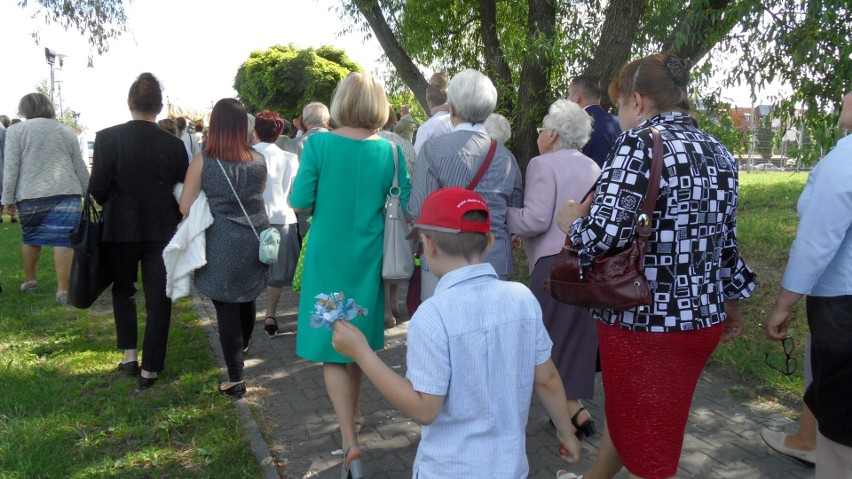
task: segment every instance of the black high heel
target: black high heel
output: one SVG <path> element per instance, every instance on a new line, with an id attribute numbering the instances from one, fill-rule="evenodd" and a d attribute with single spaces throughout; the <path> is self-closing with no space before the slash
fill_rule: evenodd
<path id="1" fill-rule="evenodd" d="M 278 323 L 276 318 L 272 316 L 268 316 L 265 320 L 264 329 L 267 334 L 269 338 L 273 338 L 277 333 L 279 328 Z M 265 322 L 270 319 L 274 321 L 273 325 Z"/>
<path id="2" fill-rule="evenodd" d="M 219 386 L 219 392 L 236 398 L 240 398 L 244 396 L 246 392 L 246 387 L 244 382 L 238 382 L 227 388 L 222 387 L 225 383 Z"/>
<path id="3" fill-rule="evenodd" d="M 344 455 L 341 472 L 341 479 L 364 479 L 364 473 L 363 462 L 361 458 L 361 453 L 359 448 L 353 448 L 349 447 Z"/>
<path id="4" fill-rule="evenodd" d="M 588 412 L 583 406 L 571 417 L 571 424 L 575 427 L 578 440 L 582 440 L 585 438 L 589 438 L 597 433 L 595 424 L 589 412 L 590 419 L 582 425 L 578 423 L 578 416 L 584 411 Z"/>

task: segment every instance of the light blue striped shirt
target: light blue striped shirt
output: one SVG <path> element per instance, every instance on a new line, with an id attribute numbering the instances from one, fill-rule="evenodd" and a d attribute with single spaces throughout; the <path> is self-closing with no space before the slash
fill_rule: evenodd
<path id="1" fill-rule="evenodd" d="M 798 212 L 800 220 L 782 283 L 784 289 L 801 294 L 825 297 L 852 295 L 852 134 L 840 140 L 827 156 L 820 161 L 810 174 L 805 187 L 798 201 Z"/>
<path id="2" fill-rule="evenodd" d="M 434 296 L 423 302 L 412 319 L 408 330 L 407 377 L 415 390 L 428 394 L 445 396 L 444 406 L 433 424 L 423 427 L 412 476 L 419 479 L 445 478 L 450 479 L 479 477 L 515 479 L 527 477 L 529 469 L 525 449 L 525 431 L 533 389 L 535 367 L 549 360 L 552 343 L 544 327 L 539 304 L 529 289 L 520 283 L 500 281 L 491 265 L 484 263 L 461 268 L 446 274 L 440 279 Z"/>

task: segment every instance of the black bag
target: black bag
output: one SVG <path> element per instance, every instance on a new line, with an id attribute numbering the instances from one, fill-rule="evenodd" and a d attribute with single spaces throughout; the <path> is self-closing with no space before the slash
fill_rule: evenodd
<path id="1" fill-rule="evenodd" d="M 103 225 L 103 220 L 90 195 L 86 194 L 79 224 L 70 231 L 69 235 L 72 248 L 74 252 L 70 273 L 68 292 L 68 303 L 76 308 L 85 309 L 91 306 L 100 295 L 112 282 L 106 270 L 106 266 L 101 249 L 101 241 Z"/>

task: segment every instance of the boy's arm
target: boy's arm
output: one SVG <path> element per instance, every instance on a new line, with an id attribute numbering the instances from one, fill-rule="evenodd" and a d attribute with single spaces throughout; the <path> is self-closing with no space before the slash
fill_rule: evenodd
<path id="1" fill-rule="evenodd" d="M 576 463 L 580 458 L 580 445 L 575 433 L 575 429 L 571 423 L 569 410 L 564 388 L 557 370 L 551 359 L 535 367 L 534 389 L 556 427 L 559 440 L 565 449 L 560 451 L 560 455 L 565 462 Z"/>
<path id="2" fill-rule="evenodd" d="M 332 345 L 339 353 L 356 361 L 366 375 L 391 404 L 401 410 L 420 425 L 429 425 L 436 419 L 443 406 L 444 396 L 440 396 L 423 393 L 414 390 L 412 384 L 406 379 L 395 372 L 380 360 L 370 347 L 360 330 L 347 321 L 335 321 Z"/>

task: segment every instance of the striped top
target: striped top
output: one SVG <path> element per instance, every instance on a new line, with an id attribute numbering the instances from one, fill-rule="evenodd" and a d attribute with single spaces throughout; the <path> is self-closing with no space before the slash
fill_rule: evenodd
<path id="1" fill-rule="evenodd" d="M 409 212 L 415 220 L 420 214 L 420 209 L 427 196 L 437 189 L 451 187 L 467 187 L 484 161 L 491 146 L 491 138 L 485 133 L 484 126 L 464 123 L 457 126 L 454 132 L 428 140 L 419 153 L 413 180 L 411 198 L 408 205 Z M 484 256 L 484 261 L 491 263 L 499 276 L 507 276 L 513 272 L 511 245 L 506 220 L 508 207 L 522 207 L 523 199 L 521 173 L 515 158 L 503 145 L 498 144 L 492 163 L 474 189 L 488 204 L 491 221 L 491 230 L 495 237 L 494 247 Z"/>
<path id="2" fill-rule="evenodd" d="M 543 324 L 540 306 L 530 290 L 520 283 L 499 280 L 490 264 L 482 263 L 457 269 L 446 274 L 439 281 L 434 296 L 423 302 L 412 319 L 408 330 L 407 371 L 406 377 L 417 392 L 446 397 L 442 409 L 432 425 L 423 427 L 413 470 L 414 478 L 522 478 L 528 475 L 529 468 L 526 455 L 525 432 L 533 388 L 535 367 L 549 360 L 552 343 Z"/>

